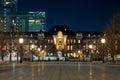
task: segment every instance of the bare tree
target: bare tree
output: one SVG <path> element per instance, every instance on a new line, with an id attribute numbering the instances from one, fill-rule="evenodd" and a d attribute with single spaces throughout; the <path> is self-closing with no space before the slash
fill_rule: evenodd
<path id="1" fill-rule="evenodd" d="M 113 57 L 112 61 L 113 59 L 113 63 L 115 59 L 114 59 L 117 54 L 120 53 L 120 15 L 118 14 L 114 16 L 113 17 L 111 20 L 107 25 L 107 27 L 105 31 L 106 37 L 105 35 L 106 39 L 107 42 L 106 43 L 106 48 L 109 54 L 111 54 L 112 59 Z"/>

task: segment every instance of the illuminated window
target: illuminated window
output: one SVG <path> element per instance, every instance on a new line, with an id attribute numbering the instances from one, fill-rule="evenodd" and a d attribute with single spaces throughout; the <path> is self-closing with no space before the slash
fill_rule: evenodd
<path id="1" fill-rule="evenodd" d="M 63 34 L 60 30 L 58 33 L 58 37 L 62 37 L 63 35 Z"/>
<path id="2" fill-rule="evenodd" d="M 116 39 L 115 44 L 117 44 L 117 40 Z"/>
<path id="3" fill-rule="evenodd" d="M 47 48 L 47 45 L 43 46 L 46 48 Z"/>
<path id="4" fill-rule="evenodd" d="M 89 35 L 88 33 L 88 37 L 91 37 L 90 33 Z"/>
<path id="5" fill-rule="evenodd" d="M 53 43 L 53 40 L 51 40 L 51 43 Z"/>
<path id="6" fill-rule="evenodd" d="M 34 20 L 29 20 L 29 23 L 34 23 L 36 21 Z"/>
<path id="7" fill-rule="evenodd" d="M 36 20 L 36 23 L 40 23 L 40 20 Z"/>
<path id="8" fill-rule="evenodd" d="M 37 43 L 37 40 L 35 40 L 35 43 Z"/>
<path id="9" fill-rule="evenodd" d="M 65 29 L 64 29 L 65 31 L 67 30 Z"/>
<path id="10" fill-rule="evenodd" d="M 96 42 L 94 39 L 93 43 L 95 44 Z"/>
<path id="11" fill-rule="evenodd" d="M 67 50 L 69 50 L 69 46 L 67 46 Z"/>
<path id="12" fill-rule="evenodd" d="M 106 34 L 103 35 L 106 36 Z"/>
<path id="13" fill-rule="evenodd" d="M 5 2 L 5 4 L 10 4 L 10 2 Z"/>
<path id="14" fill-rule="evenodd" d="M 72 44 L 72 40 L 71 38 L 71 42 Z"/>
<path id="15" fill-rule="evenodd" d="M 93 45 L 93 50 L 96 50 L 96 45 Z"/>
<path id="16" fill-rule="evenodd" d="M 48 43 L 50 43 L 50 40 L 48 40 Z"/>
<path id="17" fill-rule="evenodd" d="M 42 45 L 40 45 L 40 48 L 42 48 Z"/>
<path id="18" fill-rule="evenodd" d="M 74 40 L 74 43 L 76 43 L 76 40 Z"/>
<path id="19" fill-rule="evenodd" d="M 73 46 L 71 44 L 71 50 L 73 50 Z"/>
<path id="20" fill-rule="evenodd" d="M 68 42 L 69 44 L 69 40 L 68 38 Z"/>
<path id="21" fill-rule="evenodd" d="M 32 40 L 30 40 L 30 43 L 32 43 Z"/>
<path id="22" fill-rule="evenodd" d="M 93 35 L 93 37 L 96 37 L 96 35 Z"/>
<path id="23" fill-rule="evenodd" d="M 78 40 L 78 43 L 80 43 L 80 40 Z"/>

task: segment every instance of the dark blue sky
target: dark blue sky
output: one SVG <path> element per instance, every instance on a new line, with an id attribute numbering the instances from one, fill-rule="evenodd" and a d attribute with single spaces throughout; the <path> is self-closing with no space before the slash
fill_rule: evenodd
<path id="1" fill-rule="evenodd" d="M 120 0 L 19 0 L 18 3 L 18 10 L 21 11 L 44 11 L 46 12 L 47 30 L 51 28 L 56 24 L 65 24 L 69 26 L 72 30 L 77 31 L 77 30 L 90 32 L 91 31 L 101 31 L 107 23 L 111 18 L 114 15 L 119 13 L 120 15 Z"/>

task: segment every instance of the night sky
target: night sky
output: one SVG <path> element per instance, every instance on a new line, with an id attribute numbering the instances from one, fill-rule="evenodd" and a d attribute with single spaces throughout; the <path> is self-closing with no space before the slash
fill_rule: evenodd
<path id="1" fill-rule="evenodd" d="M 74 31 L 81 30 L 79 31 L 90 32 L 98 32 L 102 30 L 111 18 L 112 16 L 116 14 L 120 14 L 120 0 L 19 0 L 18 3 L 18 11 L 45 11 L 46 13 L 46 18 L 47 30 L 51 29 L 54 25 L 59 24 L 64 24 L 68 25 L 68 27 Z"/>

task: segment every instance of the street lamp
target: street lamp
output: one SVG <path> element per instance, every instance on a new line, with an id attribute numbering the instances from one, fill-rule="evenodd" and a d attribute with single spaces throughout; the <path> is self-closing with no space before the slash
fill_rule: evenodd
<path id="1" fill-rule="evenodd" d="M 37 56 L 38 54 L 38 60 L 40 60 L 40 50 L 42 49 L 38 48 L 37 51 L 38 51 Z"/>
<path id="2" fill-rule="evenodd" d="M 102 57 L 102 58 L 104 64 L 104 45 L 106 41 L 105 38 L 102 38 L 101 41 L 103 50 Z"/>
<path id="3" fill-rule="evenodd" d="M 78 50 L 78 54 L 80 54 L 80 50 Z"/>
<path id="4" fill-rule="evenodd" d="M 21 50 L 20 55 L 20 63 L 22 63 L 23 59 L 23 52 L 22 45 L 24 41 L 23 38 L 19 38 L 20 48 L 20 52 Z"/>
<path id="5" fill-rule="evenodd" d="M 41 51 L 43 60 L 44 60 L 44 50 Z"/>
<path id="6" fill-rule="evenodd" d="M 38 51 L 40 51 L 40 48 L 38 48 Z"/>
<path id="7" fill-rule="evenodd" d="M 93 45 L 91 43 L 89 46 L 89 50 L 90 62 L 91 62 L 92 60 L 91 55 L 92 57 L 91 53 L 91 49 L 93 48 Z"/>
<path id="8" fill-rule="evenodd" d="M 78 50 L 78 51 L 79 61 L 80 59 L 80 50 Z"/>
<path id="9" fill-rule="evenodd" d="M 33 63 L 33 59 L 34 49 L 35 45 L 33 44 L 31 45 L 32 51 L 32 61 Z"/>

